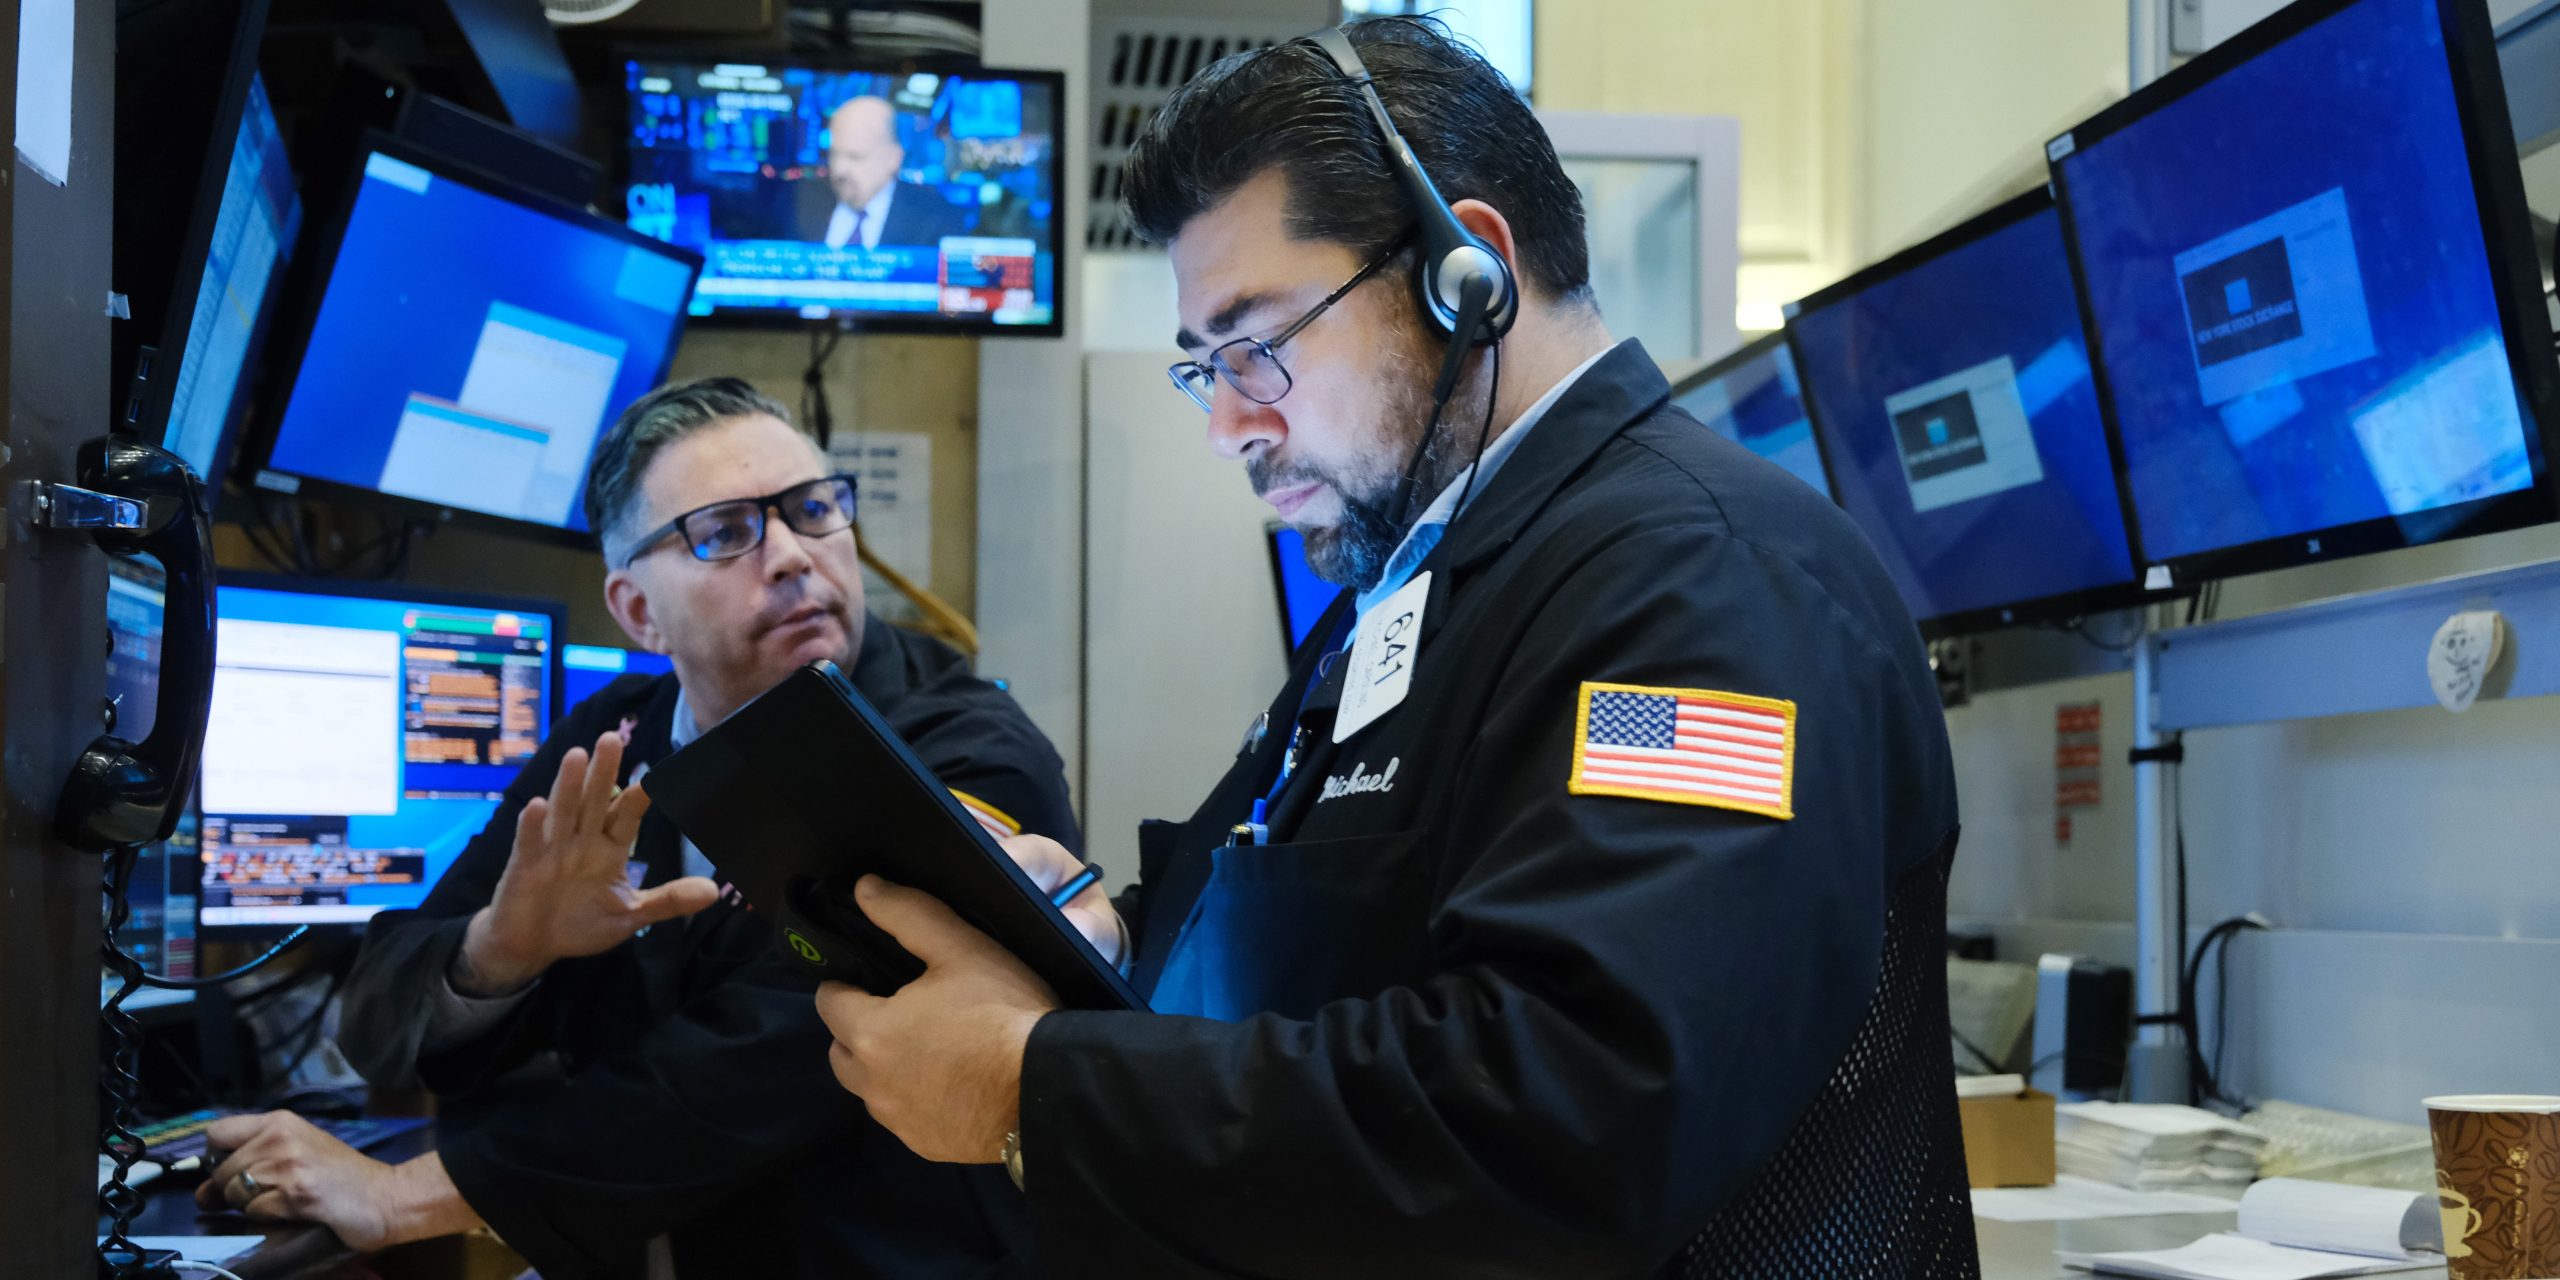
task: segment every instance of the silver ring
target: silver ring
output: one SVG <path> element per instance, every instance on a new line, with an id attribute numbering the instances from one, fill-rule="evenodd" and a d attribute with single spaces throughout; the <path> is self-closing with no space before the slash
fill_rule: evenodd
<path id="1" fill-rule="evenodd" d="M 261 1195 L 265 1190 L 253 1173 L 243 1171 L 237 1179 L 238 1184 L 247 1194 L 247 1199 L 253 1201 Z"/>

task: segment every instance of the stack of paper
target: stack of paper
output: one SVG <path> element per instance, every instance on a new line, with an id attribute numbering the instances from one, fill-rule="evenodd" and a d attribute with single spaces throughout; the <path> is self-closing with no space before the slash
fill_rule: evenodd
<path id="1" fill-rule="evenodd" d="M 2177 1249 L 2088 1254 L 2058 1251 L 2057 1260 L 2073 1268 L 2167 1280 L 2310 1280 L 2432 1268 L 2441 1265 L 2440 1234 L 2433 1196 L 2291 1179 L 2271 1179 L 2253 1186 L 2240 1201 L 2237 1231 L 2213 1234 Z"/>
<path id="2" fill-rule="evenodd" d="M 2056 1110 L 2057 1167 L 2061 1172 L 2133 1189 L 2244 1187 L 2257 1178 L 2259 1160 L 2267 1145 L 2265 1136 L 2250 1127 L 2201 1109 L 2175 1105 L 2091 1102 L 2060 1105 Z"/>

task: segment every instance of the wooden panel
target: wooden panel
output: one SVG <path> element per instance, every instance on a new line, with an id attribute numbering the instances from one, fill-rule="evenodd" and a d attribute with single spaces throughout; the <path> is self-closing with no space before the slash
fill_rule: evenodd
<path id="1" fill-rule="evenodd" d="M 32 532 L 12 522 L 0 554 L 0 737 L 5 737 L 6 781 L 0 781 L 0 1056 L 0 1230 L 10 1275 L 73 1276 L 93 1273 L 93 1172 L 96 1143 L 98 859 L 66 848 L 51 837 L 54 803 L 78 753 L 100 730 L 105 681 L 104 557 L 84 540 Z M 0 341 L 9 412 L 6 481 L 71 480 L 77 444 L 104 431 L 108 402 L 106 299 L 111 218 L 112 17 L 109 0 L 76 0 L 70 186 L 55 187 L 13 158 L 0 208 L 8 323 Z M 0 65 L 16 66 L 17 5 L 0 22 Z M 0 96 L 0 117 L 15 136 L 10 95 Z"/>

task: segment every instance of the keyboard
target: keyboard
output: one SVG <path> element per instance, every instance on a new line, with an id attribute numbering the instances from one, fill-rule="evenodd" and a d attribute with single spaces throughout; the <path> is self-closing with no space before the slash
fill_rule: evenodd
<path id="1" fill-rule="evenodd" d="M 2283 1176 L 2425 1192 L 2434 1189 L 2436 1178 L 2431 1135 L 2427 1126 L 2386 1121 L 2272 1099 L 2242 1118 L 2268 1136 L 2269 1146 L 2262 1159 L 2261 1176 Z"/>
<path id="2" fill-rule="evenodd" d="M 140 1126 L 134 1131 L 146 1144 L 146 1158 L 164 1166 L 181 1159 L 203 1156 L 206 1152 L 205 1130 L 216 1121 L 233 1115 L 254 1113 L 222 1109 L 208 1109 Z M 306 1117 L 315 1127 L 360 1151 L 425 1125 L 426 1119 L 415 1117 L 363 1117 L 352 1119 Z"/>

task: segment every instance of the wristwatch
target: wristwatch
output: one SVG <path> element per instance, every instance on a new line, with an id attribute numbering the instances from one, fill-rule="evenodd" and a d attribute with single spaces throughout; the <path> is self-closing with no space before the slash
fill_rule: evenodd
<path id="1" fill-rule="evenodd" d="M 1021 1137 L 1019 1128 L 1006 1133 L 999 1150 L 999 1159 L 1018 1191 L 1024 1189 L 1024 1177 L 1021 1147 Z"/>

